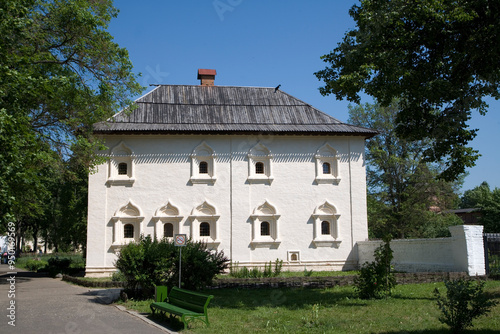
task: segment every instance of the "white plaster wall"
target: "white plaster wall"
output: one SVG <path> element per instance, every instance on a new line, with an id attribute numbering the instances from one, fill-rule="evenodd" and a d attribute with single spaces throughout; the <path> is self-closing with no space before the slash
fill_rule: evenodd
<path id="1" fill-rule="evenodd" d="M 452 234 L 452 238 L 422 239 L 414 239 L 392 240 L 390 244 L 394 257 L 392 263 L 396 271 L 411 272 L 458 272 L 465 271 L 472 276 L 485 274 L 484 248 L 483 247 L 482 226 L 458 225 L 449 228 Z M 358 254 L 360 266 L 365 263 L 374 261 L 374 250 L 383 242 L 377 241 L 358 242 Z"/>
<path id="2" fill-rule="evenodd" d="M 102 165 L 89 177 L 89 204 L 87 273 L 92 275 L 112 270 L 116 256 L 111 246 L 113 238 L 113 214 L 131 200 L 143 211 L 143 233 L 153 235 L 155 226 L 153 216 L 158 208 L 169 202 L 178 207 L 182 217 L 180 233 L 191 234 L 189 215 L 194 208 L 206 201 L 214 206 L 220 216 L 217 223 L 221 242 L 218 247 L 233 261 L 245 265 L 258 265 L 278 258 L 287 262 L 289 251 L 300 251 L 300 262 L 293 263 L 297 270 L 303 270 L 303 265 L 330 266 L 336 269 L 355 267 L 357 263 L 357 252 L 352 252 L 356 242 L 367 240 L 366 191 L 364 156 L 364 137 L 288 136 L 238 136 L 220 135 L 208 136 L 186 135 L 141 135 L 137 136 L 105 136 L 107 147 L 113 148 L 122 141 L 134 152 L 134 174 L 135 182 L 131 185 L 107 185 L 108 173 L 108 164 Z M 252 247 L 252 221 L 250 217 L 256 207 L 267 201 L 275 207 L 281 216 L 278 221 L 280 245 Z M 326 201 L 333 204 L 340 215 L 338 222 L 341 242 L 338 247 L 316 247 L 313 243 L 313 213 L 315 208 Z M 212 184 L 194 184 L 190 183 L 191 165 L 190 154 L 204 140 L 216 153 L 216 182 Z M 316 184 L 314 153 L 326 142 L 338 151 L 340 183 L 336 184 Z M 272 153 L 272 172 L 274 179 L 271 183 L 248 183 L 248 151 L 258 143 L 265 145 Z"/>

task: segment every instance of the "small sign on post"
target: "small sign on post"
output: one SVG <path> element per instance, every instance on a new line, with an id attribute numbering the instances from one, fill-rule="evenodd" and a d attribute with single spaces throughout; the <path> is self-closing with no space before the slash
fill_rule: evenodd
<path id="1" fill-rule="evenodd" d="M 179 288 L 181 288 L 181 280 L 182 260 L 182 247 L 186 246 L 187 239 L 186 234 L 176 234 L 174 238 L 174 242 L 175 246 L 179 247 Z"/>

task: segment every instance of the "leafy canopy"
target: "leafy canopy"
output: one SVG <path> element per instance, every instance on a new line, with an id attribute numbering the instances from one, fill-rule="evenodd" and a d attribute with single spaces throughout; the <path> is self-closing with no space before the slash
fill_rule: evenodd
<path id="1" fill-rule="evenodd" d="M 484 226 L 484 231 L 488 233 L 500 233 L 500 188 L 495 188 L 491 190 L 487 182 L 483 182 L 482 184 L 472 189 L 465 191 L 461 199 L 460 207 L 463 209 L 470 208 L 474 208 L 479 209 L 481 216 L 478 222 Z"/>
<path id="2" fill-rule="evenodd" d="M 105 119 L 130 103 L 127 97 L 136 95 L 142 89 L 136 81 L 127 50 L 118 46 L 107 31 L 109 21 L 119 13 L 112 5 L 112 0 L 1 0 L 0 5 L 0 181 L 1 188 L 0 195 L 0 222 L 26 220 L 42 211 L 42 200 L 48 191 L 47 176 L 37 172 L 38 167 L 53 168 L 52 175 L 63 172 L 65 168 L 59 168 L 71 158 L 89 167 L 98 142 L 92 135 L 92 124 Z M 21 203 L 31 203 L 37 206 L 36 210 L 24 210 Z"/>
<path id="3" fill-rule="evenodd" d="M 368 224 L 371 237 L 382 238 L 388 233 L 401 238 L 409 237 L 418 238 L 424 238 L 443 237 L 449 235 L 448 226 L 462 222 L 456 215 L 439 214 L 436 212 L 454 208 L 458 199 L 456 192 L 459 184 L 435 179 L 441 168 L 438 164 L 424 162 L 424 152 L 433 143 L 429 140 L 409 140 L 397 137 L 395 124 L 399 108 L 398 101 L 394 100 L 389 106 L 384 107 L 379 104 L 368 104 L 353 106 L 349 106 L 349 123 L 377 129 L 380 133 L 368 141 L 366 145 L 367 176 L 368 192 Z"/>
<path id="4" fill-rule="evenodd" d="M 390 0 L 361 0 L 359 5 L 354 5 L 350 10 L 350 16 L 355 20 L 357 27 L 345 34 L 344 38 L 332 52 L 321 57 L 329 65 L 314 74 L 326 84 L 319 91 L 324 95 L 334 94 L 337 99 L 345 99 L 359 103 L 361 91 L 374 97 L 385 107 L 395 98 L 399 98 L 401 109 L 396 119 L 398 134 L 410 140 L 432 139 L 432 144 L 425 152 L 426 161 L 445 161 L 446 167 L 440 176 L 447 180 L 454 180 L 469 167 L 473 166 L 479 153 L 466 145 L 476 136 L 476 130 L 469 129 L 467 122 L 470 118 L 472 109 L 484 114 L 489 107 L 483 98 L 490 96 L 499 99 L 500 65 L 500 44 L 497 39 L 500 34 L 500 2 L 484 0 Z"/>

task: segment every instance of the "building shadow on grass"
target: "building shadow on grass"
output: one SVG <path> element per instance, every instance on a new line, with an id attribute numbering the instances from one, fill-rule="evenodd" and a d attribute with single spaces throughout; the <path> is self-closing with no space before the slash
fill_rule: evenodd
<path id="1" fill-rule="evenodd" d="M 227 289 L 206 290 L 205 293 L 214 295 L 209 307 L 216 307 L 234 309 L 245 309 L 252 310 L 261 307 L 284 307 L 292 310 L 301 309 L 307 306 L 318 304 L 326 307 L 330 306 L 347 307 L 361 307 L 367 305 L 365 301 L 358 299 L 353 291 L 342 291 L 301 288 L 286 288 L 264 289 L 249 289 L 225 288 Z"/>

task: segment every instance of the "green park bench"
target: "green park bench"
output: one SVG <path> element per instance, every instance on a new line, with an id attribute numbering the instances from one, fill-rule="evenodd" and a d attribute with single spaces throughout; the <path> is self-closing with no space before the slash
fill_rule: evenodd
<path id="1" fill-rule="evenodd" d="M 167 287 L 163 286 L 156 286 L 155 301 L 150 306 L 153 314 L 157 311 L 164 314 L 167 313 L 174 315 L 180 316 L 186 330 L 189 321 L 195 319 L 199 319 L 204 322 L 209 326 L 209 323 L 207 311 L 208 304 L 213 297 L 213 295 L 207 295 L 179 288 L 173 287 L 167 297 Z"/>

